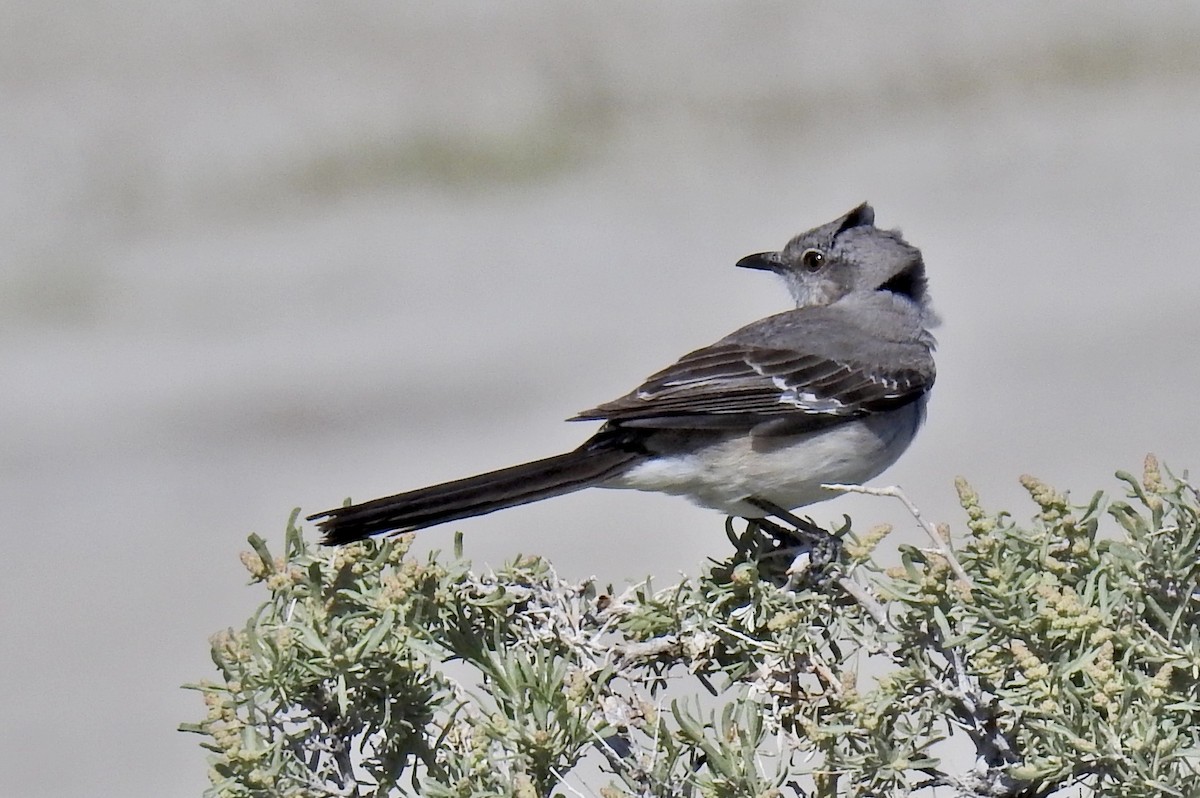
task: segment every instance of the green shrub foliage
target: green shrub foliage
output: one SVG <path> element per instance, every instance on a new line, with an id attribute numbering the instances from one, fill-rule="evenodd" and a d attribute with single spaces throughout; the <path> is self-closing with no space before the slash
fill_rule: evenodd
<path id="1" fill-rule="evenodd" d="M 967 522 L 951 547 L 948 529 L 931 527 L 933 546 L 900 548 L 901 566 L 883 569 L 872 556 L 887 527 L 856 534 L 846 523 L 839 552 L 780 544 L 751 523 L 728 521 L 732 551 L 695 578 L 657 589 L 648 582 L 621 591 L 562 580 L 544 559 L 522 556 L 496 572 L 475 572 L 461 555 L 412 557 L 409 535 L 326 550 L 309 544 L 292 516 L 279 556 L 255 535 L 241 560 L 268 598 L 241 629 L 220 632 L 211 641 L 218 678 L 193 685 L 208 707 L 204 720 L 180 728 L 202 735 L 210 756 L 211 796 L 592 796 L 1113 796 L 1187 796 L 1200 790 L 1200 498 L 1190 484 L 1163 471 L 1151 456 L 1140 479 L 1121 473 L 1125 497 L 1112 501 L 1099 492 L 1082 506 L 1030 476 L 1022 479 L 1038 509 L 1030 524 L 986 509 L 963 480 L 957 486 Z"/>

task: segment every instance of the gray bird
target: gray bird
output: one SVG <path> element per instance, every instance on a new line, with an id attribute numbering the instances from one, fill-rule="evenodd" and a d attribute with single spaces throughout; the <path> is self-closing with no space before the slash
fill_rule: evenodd
<path id="1" fill-rule="evenodd" d="M 795 523 L 790 510 L 836 496 L 821 485 L 829 483 L 860 484 L 881 474 L 906 450 L 924 419 L 926 402 L 935 377 L 931 328 L 937 321 L 929 303 L 922 255 L 895 231 L 875 228 L 873 208 L 864 203 L 836 220 L 794 237 L 782 250 L 746 256 L 737 266 L 774 272 L 784 279 L 797 308 L 752 323 L 656 373 L 630 394 L 573 416 L 572 421 L 599 420 L 605 424 L 577 449 L 556 456 L 312 515 L 328 544 L 346 544 L 378 533 L 411 531 L 593 487 L 637 489 L 685 496 L 697 504 L 748 519 L 780 518 Z"/>

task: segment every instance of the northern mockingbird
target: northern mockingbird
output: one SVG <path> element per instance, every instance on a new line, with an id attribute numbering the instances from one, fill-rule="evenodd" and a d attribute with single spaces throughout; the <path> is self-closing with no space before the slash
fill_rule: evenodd
<path id="1" fill-rule="evenodd" d="M 604 426 L 577 449 L 552 457 L 312 515 L 328 544 L 345 544 L 378 533 L 411 531 L 592 487 L 639 489 L 684 496 L 701 505 L 743 518 L 796 520 L 789 510 L 836 496 L 820 486 L 827 483 L 861 483 L 880 474 L 902 455 L 922 423 L 927 397 L 935 378 L 933 324 L 921 254 L 895 231 L 876 229 L 872 207 L 864 203 L 836 220 L 794 237 L 782 250 L 746 256 L 737 266 L 774 272 L 784 279 L 797 308 L 755 322 L 655 373 L 633 392 L 572 417 L 573 421 L 599 420 Z"/>

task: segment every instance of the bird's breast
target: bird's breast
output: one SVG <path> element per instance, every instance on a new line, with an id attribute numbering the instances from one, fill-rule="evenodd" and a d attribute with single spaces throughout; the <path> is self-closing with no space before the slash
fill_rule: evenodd
<path id="1" fill-rule="evenodd" d="M 924 417 L 925 398 L 895 410 L 845 422 L 819 431 L 793 435 L 755 437 L 745 432 L 690 432 L 679 430 L 661 433 L 666 443 L 661 454 L 642 461 L 629 470 L 613 478 L 605 487 L 636 489 L 684 496 L 701 505 L 742 517 L 761 517 L 762 511 L 744 501 L 749 497 L 764 499 L 788 510 L 836 497 L 836 493 L 820 488 L 827 483 L 861 484 L 877 476 L 894 463 L 911 442 Z"/>

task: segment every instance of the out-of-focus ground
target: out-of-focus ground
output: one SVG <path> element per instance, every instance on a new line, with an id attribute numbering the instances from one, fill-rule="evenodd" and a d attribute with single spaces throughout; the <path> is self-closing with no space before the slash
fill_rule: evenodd
<path id="1" fill-rule="evenodd" d="M 787 305 L 781 286 L 731 264 L 870 199 L 883 226 L 899 226 L 925 253 L 941 325 L 938 381 L 925 432 L 879 484 L 900 483 L 930 518 L 962 528 L 951 479 L 966 474 L 991 506 L 1031 514 L 1015 479 L 1029 471 L 1082 498 L 1152 450 L 1177 469 L 1200 464 L 1197 227 L 1200 186 L 1200 5 L 880 3 L 854 9 L 819 3 L 562 4 L 169 4 L 123 0 L 84 8 L 5 2 L 0 67 L 0 495 L 9 563 L 0 582 L 0 669 L 8 686 L 0 732 L 0 796 L 191 796 L 206 785 L 203 751 L 174 725 L 203 715 L 200 699 L 177 685 L 210 675 L 206 636 L 245 617 L 259 599 L 236 560 L 252 530 L 278 542 L 291 507 L 314 511 L 574 447 L 593 427 L 558 420 L 623 392 L 674 357 Z M 726 547 L 720 516 L 667 497 L 593 491 L 458 524 L 477 563 L 542 552 L 566 575 L 624 582 L 694 571 Z M 818 521 L 897 522 L 896 540 L 920 541 L 898 503 L 855 497 L 811 508 Z M 455 527 L 422 533 L 422 546 L 447 548 Z"/>

